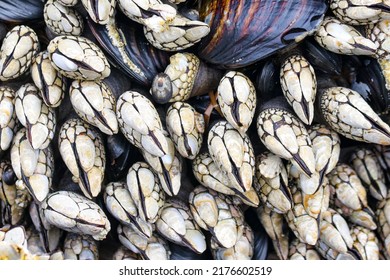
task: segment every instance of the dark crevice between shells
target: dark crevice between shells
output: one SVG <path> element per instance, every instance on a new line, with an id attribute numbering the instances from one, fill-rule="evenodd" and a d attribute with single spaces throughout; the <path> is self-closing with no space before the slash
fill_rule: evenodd
<path id="1" fill-rule="evenodd" d="M 148 219 L 147 214 L 147 208 L 145 202 L 145 197 L 142 189 L 141 182 L 142 180 L 140 179 L 139 169 L 135 171 L 136 175 L 137 184 L 138 188 L 137 187 L 140 198 L 139 199 L 141 206 L 140 204 L 143 213 L 145 216 L 145 220 L 147 220 Z"/>
<path id="2" fill-rule="evenodd" d="M 77 151 L 76 145 L 75 143 L 71 143 L 71 147 L 73 152 L 75 156 L 75 159 L 77 163 L 77 166 L 79 174 L 79 178 L 81 182 L 81 183 L 84 187 L 84 189 L 88 194 L 91 198 L 93 197 L 90 186 L 88 177 L 85 171 L 82 169 L 80 161 L 80 158 Z"/>

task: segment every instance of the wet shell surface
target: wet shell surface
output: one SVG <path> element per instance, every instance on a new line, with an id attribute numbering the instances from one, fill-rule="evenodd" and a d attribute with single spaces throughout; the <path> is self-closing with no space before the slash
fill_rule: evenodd
<path id="1" fill-rule="evenodd" d="M 229 69 L 234 69 L 246 66 L 266 57 L 294 42 L 298 42 L 315 30 L 322 20 L 323 15 L 327 8 L 325 1 L 317 0 L 265 1 L 235 0 L 230 1 L 222 0 L 208 0 L 203 2 L 200 12 L 200 16 L 210 27 L 210 33 L 201 42 L 199 46 L 199 56 L 208 62 Z"/>
<path id="2" fill-rule="evenodd" d="M 46 218 L 49 223 L 71 232 L 91 235 L 96 240 L 101 240 L 105 238 L 110 229 L 110 223 L 103 211 L 96 203 L 78 194 L 66 191 L 59 191 L 50 194 L 45 201 L 41 205 L 44 217 Z"/>
<path id="3" fill-rule="evenodd" d="M 19 77 L 27 71 L 31 65 L 33 57 L 38 53 L 39 49 L 39 42 L 38 37 L 34 30 L 27 26 L 21 25 L 16 26 L 8 32 L 2 43 L 0 51 L 0 81 L 5 81 Z"/>
<path id="4" fill-rule="evenodd" d="M 61 156 L 67 167 L 72 173 L 74 182 L 78 183 L 82 191 L 87 198 L 97 197 L 101 190 L 104 177 L 105 163 L 106 163 L 105 150 L 101 135 L 94 129 L 79 119 L 70 119 L 61 126 L 58 142 L 59 149 Z"/>
<path id="5" fill-rule="evenodd" d="M 110 75 L 110 66 L 102 50 L 94 43 L 88 39 L 83 37 L 69 36 L 58 36 L 51 41 L 47 48 L 51 62 L 55 69 L 65 76 L 72 79 L 91 80 L 102 79 Z"/>

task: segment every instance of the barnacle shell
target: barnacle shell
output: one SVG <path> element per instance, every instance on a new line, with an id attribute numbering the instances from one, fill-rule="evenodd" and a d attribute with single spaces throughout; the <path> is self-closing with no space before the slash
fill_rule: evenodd
<path id="1" fill-rule="evenodd" d="M 27 26 L 23 25 L 18 25 L 20 26 L 16 26 L 8 32 L 2 43 L 0 53 L 0 80 L 5 81 L 16 78 L 20 76 L 26 72 L 30 67 L 32 62 L 32 58 L 37 54 L 39 50 L 39 46 L 38 37 L 34 30 Z"/>
<path id="2" fill-rule="evenodd" d="M 79 233 L 91 235 L 96 240 L 101 240 L 105 238 L 111 227 L 110 223 L 102 209 L 94 202 L 78 194 L 66 191 L 56 191 L 58 192 L 51 193 L 41 205 L 44 217 L 46 218 L 49 223 L 71 232 Z"/>

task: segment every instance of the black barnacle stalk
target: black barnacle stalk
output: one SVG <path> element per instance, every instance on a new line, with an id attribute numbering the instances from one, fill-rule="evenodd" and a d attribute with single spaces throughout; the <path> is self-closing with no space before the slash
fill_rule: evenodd
<path id="1" fill-rule="evenodd" d="M 109 77 L 108 77 L 103 80 L 105 84 L 109 87 L 113 94 L 116 100 L 117 99 L 118 99 L 121 94 L 131 88 L 133 84 L 132 83 L 131 78 L 124 74 L 123 70 L 115 68 L 113 68 Z"/>
<path id="2" fill-rule="evenodd" d="M 57 177 L 57 182 L 53 182 L 53 186 L 54 184 L 56 186 L 55 190 L 71 191 L 71 192 L 80 194 L 81 195 L 83 194 L 82 191 L 79 186 L 78 183 L 73 181 L 73 176 L 69 169 L 68 170 L 64 163 L 63 165 L 65 165 L 60 169 L 57 164 L 56 170 L 60 175 L 55 174 L 54 178 L 55 177 Z M 58 170 L 62 171 L 60 174 Z M 66 170 L 61 170 L 64 169 Z"/>

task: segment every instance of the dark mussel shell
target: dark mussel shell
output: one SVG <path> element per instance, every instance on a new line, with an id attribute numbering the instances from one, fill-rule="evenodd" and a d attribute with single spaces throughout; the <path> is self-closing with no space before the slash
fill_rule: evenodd
<path id="1" fill-rule="evenodd" d="M 3 23 L 0 22 L 0 44 L 5 37 L 7 33 L 7 26 Z"/>
<path id="2" fill-rule="evenodd" d="M 379 64 L 377 60 L 369 57 L 352 56 L 345 58 L 344 68 L 344 72 L 350 83 L 350 88 L 358 92 L 378 115 L 383 116 L 381 117 L 388 115 L 390 111 L 390 92 L 386 87 L 386 82 Z"/>
<path id="3" fill-rule="evenodd" d="M 311 38 L 307 38 L 300 46 L 302 52 L 304 56 L 310 63 L 316 71 L 320 71 L 327 74 L 332 75 L 341 75 L 342 67 L 342 56 L 338 54 L 329 51 L 322 47 L 316 42 Z"/>
<path id="4" fill-rule="evenodd" d="M 199 46 L 199 57 L 208 62 L 223 68 L 234 69 L 247 66 L 266 57 L 291 44 L 302 39 L 311 32 L 320 24 L 327 9 L 327 4 L 325 0 L 203 0 L 200 9 L 200 18 L 209 25 L 211 30 L 208 36 L 202 39 Z"/>
<path id="5" fill-rule="evenodd" d="M 245 219 L 246 221 L 252 229 L 254 234 L 254 247 L 252 260 L 263 260 L 267 259 L 267 256 L 269 252 L 269 238 L 264 228 L 260 222 L 255 212 L 254 208 L 249 208 L 245 213 Z"/>
<path id="6" fill-rule="evenodd" d="M 207 250 L 203 253 L 202 254 L 198 254 L 191 250 L 183 246 L 178 245 L 170 242 L 169 245 L 171 253 L 170 260 L 208 260 L 212 259 L 211 253 Z"/>
<path id="7" fill-rule="evenodd" d="M 107 160 L 106 169 L 106 175 L 110 182 L 120 180 L 124 178 L 132 164 L 137 160 L 142 160 L 142 156 L 138 152 L 122 134 L 118 132 L 118 134 L 108 136 L 106 142 L 106 154 Z"/>
<path id="8" fill-rule="evenodd" d="M 88 19 L 88 23 L 96 39 L 103 48 L 124 72 L 141 84 L 149 87 L 152 83 L 153 79 L 159 72 L 163 72 L 169 62 L 169 57 L 167 53 L 153 47 L 146 39 L 143 33 L 143 29 L 140 25 L 136 24 L 125 17 L 119 16 L 117 22 L 113 21 L 106 25 L 97 24 L 90 19 Z M 132 66 L 129 65 L 125 60 L 131 60 Z M 125 47 L 121 50 L 117 47 L 120 45 Z M 111 34 L 108 32 L 115 32 L 115 34 Z M 114 38 L 117 42 L 112 42 Z"/>
<path id="9" fill-rule="evenodd" d="M 132 85 L 131 80 L 127 75 L 125 75 L 121 69 L 113 68 L 112 67 L 110 76 L 104 79 L 104 83 L 109 87 L 115 98 L 116 101 L 122 93 L 123 94 L 126 91 L 130 90 Z"/>
<path id="10" fill-rule="evenodd" d="M 269 239 L 264 229 L 261 231 L 254 231 L 254 237 L 255 235 L 254 244 L 254 253 L 252 259 L 255 260 L 266 260 L 269 253 Z"/>
<path id="11" fill-rule="evenodd" d="M 52 189 L 55 191 L 69 191 L 80 194 L 80 195 L 84 195 L 78 183 L 73 181 L 73 175 L 63 162 L 59 163 L 61 164 L 60 171 L 56 172 L 55 175 L 56 180 L 56 184 L 54 188 Z"/>
<path id="12" fill-rule="evenodd" d="M 43 19 L 43 14 L 44 0 L 0 0 L 0 21 L 8 22 L 17 23 L 32 21 L 36 20 Z"/>
<path id="13" fill-rule="evenodd" d="M 2 179 L 4 183 L 10 186 L 15 185 L 18 179 L 11 165 L 5 165 L 7 166 L 4 170 L 2 174 Z"/>
<path id="14" fill-rule="evenodd" d="M 267 101 L 275 97 L 275 96 L 279 96 L 283 95 L 283 94 L 280 82 L 280 64 L 273 59 L 265 60 L 265 63 L 258 68 L 258 70 L 255 81 L 255 85 L 256 91 L 260 97 L 263 102 Z"/>
<path id="15" fill-rule="evenodd" d="M 202 96 L 198 96 L 191 98 L 188 102 L 189 104 L 194 107 L 196 111 L 202 114 L 204 114 L 207 109 L 212 102 L 209 95 L 200 95 Z M 215 110 L 214 109 L 211 113 L 212 116 L 217 117 L 221 117 L 221 115 Z"/>

